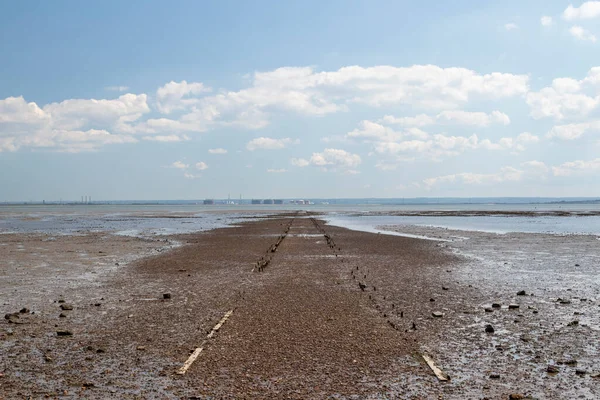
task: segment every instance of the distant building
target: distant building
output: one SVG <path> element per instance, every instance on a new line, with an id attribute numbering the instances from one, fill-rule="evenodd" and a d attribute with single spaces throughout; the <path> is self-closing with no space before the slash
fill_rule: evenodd
<path id="1" fill-rule="evenodd" d="M 263 204 L 274 204 L 274 201 L 271 199 L 265 199 L 263 202 Z"/>
<path id="2" fill-rule="evenodd" d="M 210 199 L 205 199 L 203 202 L 204 205 L 215 205 L 214 200 Z"/>
<path id="3" fill-rule="evenodd" d="M 261 204 L 262 201 L 259 199 L 252 199 L 251 202 L 251 204 Z"/>
<path id="4" fill-rule="evenodd" d="M 280 205 L 283 204 L 283 200 L 277 199 L 275 201 L 274 199 L 274 204 Z"/>

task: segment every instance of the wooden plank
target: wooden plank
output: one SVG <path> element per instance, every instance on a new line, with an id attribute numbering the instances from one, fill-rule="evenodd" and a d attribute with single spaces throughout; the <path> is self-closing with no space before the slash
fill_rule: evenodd
<path id="1" fill-rule="evenodd" d="M 199 347 L 194 350 L 194 351 L 186 361 L 182 367 L 177 371 L 177 374 L 182 375 L 184 375 L 198 357 L 201 353 L 203 351 L 203 347 Z"/>
<path id="2" fill-rule="evenodd" d="M 440 369 L 436 366 L 432 358 L 426 354 L 421 355 L 425 361 L 440 381 L 449 381 L 450 377 Z"/>
<path id="3" fill-rule="evenodd" d="M 209 339 L 213 337 L 214 335 L 221 327 L 233 313 L 233 310 L 229 310 L 224 316 L 215 326 L 207 336 L 207 339 Z"/>
<path id="4" fill-rule="evenodd" d="M 186 361 L 182 367 L 176 373 L 183 376 L 191 366 L 200 355 L 203 350 L 205 345 L 209 339 L 211 339 L 233 313 L 233 310 L 229 310 L 223 317 L 219 322 L 215 325 L 202 343 L 200 347 L 196 348 Z"/>

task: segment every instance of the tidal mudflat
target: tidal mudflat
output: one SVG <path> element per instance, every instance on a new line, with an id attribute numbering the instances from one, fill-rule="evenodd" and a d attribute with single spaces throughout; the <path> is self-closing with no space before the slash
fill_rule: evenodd
<path id="1" fill-rule="evenodd" d="M 326 224 L 319 216 L 302 213 L 278 213 L 203 232 L 146 236 L 115 235 L 100 228 L 59 236 L 54 232 L 17 232 L 0 235 L 2 314 L 6 315 L 0 330 L 0 394 L 6 398 L 319 398 L 510 398 L 598 398 L 598 284 L 597 280 L 598 240 L 592 235 L 505 234 L 457 231 L 418 226 L 391 226 L 379 228 L 445 240 L 428 240 L 356 231 Z M 441 381 L 422 357 L 426 355 L 450 380 Z M 198 355 L 183 375 L 178 373 L 193 352 Z"/>

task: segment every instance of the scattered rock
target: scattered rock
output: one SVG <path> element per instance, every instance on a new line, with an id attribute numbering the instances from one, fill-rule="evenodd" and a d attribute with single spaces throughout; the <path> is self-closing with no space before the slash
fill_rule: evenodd
<path id="1" fill-rule="evenodd" d="M 522 290 L 516 293 L 518 294 L 516 295 L 520 296 L 524 296 L 526 295 L 526 291 L 524 290 Z"/>
<path id="2" fill-rule="evenodd" d="M 449 290 L 449 288 L 444 286 L 442 286 L 442 290 Z"/>
<path id="3" fill-rule="evenodd" d="M 579 267 L 581 265 L 579 264 L 575 264 L 575 267 Z"/>
<path id="4" fill-rule="evenodd" d="M 93 305 L 97 307 L 101 306 L 101 303 L 96 303 Z"/>
<path id="5" fill-rule="evenodd" d="M 5 314 L 5 319 L 8 320 L 9 323 L 20 323 L 20 317 L 19 313 L 7 313 L 9 314 Z"/>
<path id="6" fill-rule="evenodd" d="M 530 335 L 524 334 L 520 336 L 520 340 L 524 341 L 525 342 L 529 342 L 533 339 L 532 338 Z"/>
<path id="7" fill-rule="evenodd" d="M 511 303 L 510 305 L 509 303 L 508 309 L 519 309 L 520 305 L 515 303 Z"/>
<path id="8" fill-rule="evenodd" d="M 492 379 L 499 379 L 500 377 L 500 375 L 498 374 L 490 374 L 489 378 Z"/>
<path id="9" fill-rule="evenodd" d="M 485 310 L 485 312 L 492 312 L 494 311 L 493 308 L 486 307 Z"/>
<path id="10" fill-rule="evenodd" d="M 430 297 L 430 302 L 435 302 L 435 299 L 431 298 Z"/>
<path id="11" fill-rule="evenodd" d="M 444 316 L 444 313 L 443 313 L 439 311 L 434 311 L 433 313 L 432 311 L 432 316 L 436 318 L 440 318 Z"/>
<path id="12" fill-rule="evenodd" d="M 582 369 L 578 369 L 575 371 L 576 375 L 586 375 L 587 373 L 587 371 Z"/>
<path id="13" fill-rule="evenodd" d="M 66 304 L 61 304 L 60 308 L 63 310 L 73 310 L 73 306 L 70 304 L 68 304 L 64 303 Z"/>
<path id="14" fill-rule="evenodd" d="M 28 308 L 24 307 L 25 308 L 22 308 L 19 312 L 23 314 L 30 313 L 30 310 Z"/>
<path id="15" fill-rule="evenodd" d="M 66 314 L 62 313 L 60 313 L 59 316 L 59 318 L 65 318 L 68 316 Z"/>
<path id="16" fill-rule="evenodd" d="M 533 310 L 533 314 L 538 314 L 539 311 L 537 310 Z"/>
<path id="17" fill-rule="evenodd" d="M 96 351 L 96 353 L 101 354 L 99 353 L 104 353 L 106 352 L 105 349 L 101 348 L 98 348 Z"/>
<path id="18" fill-rule="evenodd" d="M 569 321 L 568 326 L 575 326 L 579 325 L 579 321 L 577 320 L 575 320 L 570 322 Z"/>
<path id="19" fill-rule="evenodd" d="M 495 332 L 494 328 L 491 324 L 487 324 L 485 327 L 485 332 L 488 333 L 493 333 Z"/>
<path id="20" fill-rule="evenodd" d="M 163 295 L 163 299 L 171 299 L 171 293 L 164 293 Z"/>
<path id="21" fill-rule="evenodd" d="M 71 331 L 67 330 L 56 330 L 57 336 L 71 336 L 74 334 Z"/>
<path id="22" fill-rule="evenodd" d="M 567 304 L 571 304 L 571 300 L 567 299 L 563 299 L 559 298 L 558 301 L 561 304 L 565 305 Z"/>
<path id="23" fill-rule="evenodd" d="M 60 299 L 59 298 L 58 303 L 65 303 L 65 300 L 64 299 Z"/>
<path id="24" fill-rule="evenodd" d="M 137 350 L 138 350 L 142 351 L 146 349 L 146 347 L 144 346 L 137 346 Z"/>
<path id="25" fill-rule="evenodd" d="M 493 303 L 492 306 L 492 308 L 501 308 L 501 304 L 499 303 Z"/>
<path id="26" fill-rule="evenodd" d="M 359 282 L 359 289 L 360 287 L 361 291 L 364 291 L 366 287 L 366 285 L 362 283 Z"/>
<path id="27" fill-rule="evenodd" d="M 509 396 L 509 400 L 520 400 L 525 399 L 525 396 L 521 394 L 510 394 Z"/>
<path id="28" fill-rule="evenodd" d="M 559 372 L 559 368 L 557 366 L 553 365 L 548 365 L 547 368 L 547 372 L 550 373 L 557 373 Z"/>
<path id="29" fill-rule="evenodd" d="M 47 362 L 52 362 L 53 360 L 50 356 L 46 355 L 45 354 L 44 359 Z"/>

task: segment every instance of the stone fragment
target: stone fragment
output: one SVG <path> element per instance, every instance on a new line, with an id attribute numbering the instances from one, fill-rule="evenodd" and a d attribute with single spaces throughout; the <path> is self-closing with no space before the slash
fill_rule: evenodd
<path id="1" fill-rule="evenodd" d="M 56 330 L 57 336 L 71 336 L 74 334 L 71 331 L 67 330 Z"/>
<path id="2" fill-rule="evenodd" d="M 171 299 L 171 293 L 164 293 L 163 295 L 163 299 Z"/>
<path id="3" fill-rule="evenodd" d="M 519 309 L 520 305 L 515 303 L 511 303 L 510 305 L 509 303 L 508 309 Z"/>
<path id="4" fill-rule="evenodd" d="M 487 324 L 485 327 L 485 332 L 488 333 L 493 333 L 495 332 L 494 328 L 491 324 Z"/>
<path id="5" fill-rule="evenodd" d="M 526 291 L 524 290 L 522 290 L 516 293 L 518 294 L 516 295 L 520 296 L 524 296 L 526 295 Z"/>
<path id="6" fill-rule="evenodd" d="M 444 316 L 444 314 L 442 312 L 438 311 L 434 311 L 433 313 L 432 311 L 432 316 L 436 318 L 440 318 Z"/>
<path id="7" fill-rule="evenodd" d="M 547 372 L 550 373 L 557 373 L 559 372 L 559 368 L 557 366 L 553 365 L 548 365 L 547 368 Z"/>
<path id="8" fill-rule="evenodd" d="M 61 304 L 60 308 L 63 310 L 73 310 L 73 306 L 70 304 L 68 304 L 64 303 L 66 304 Z"/>

